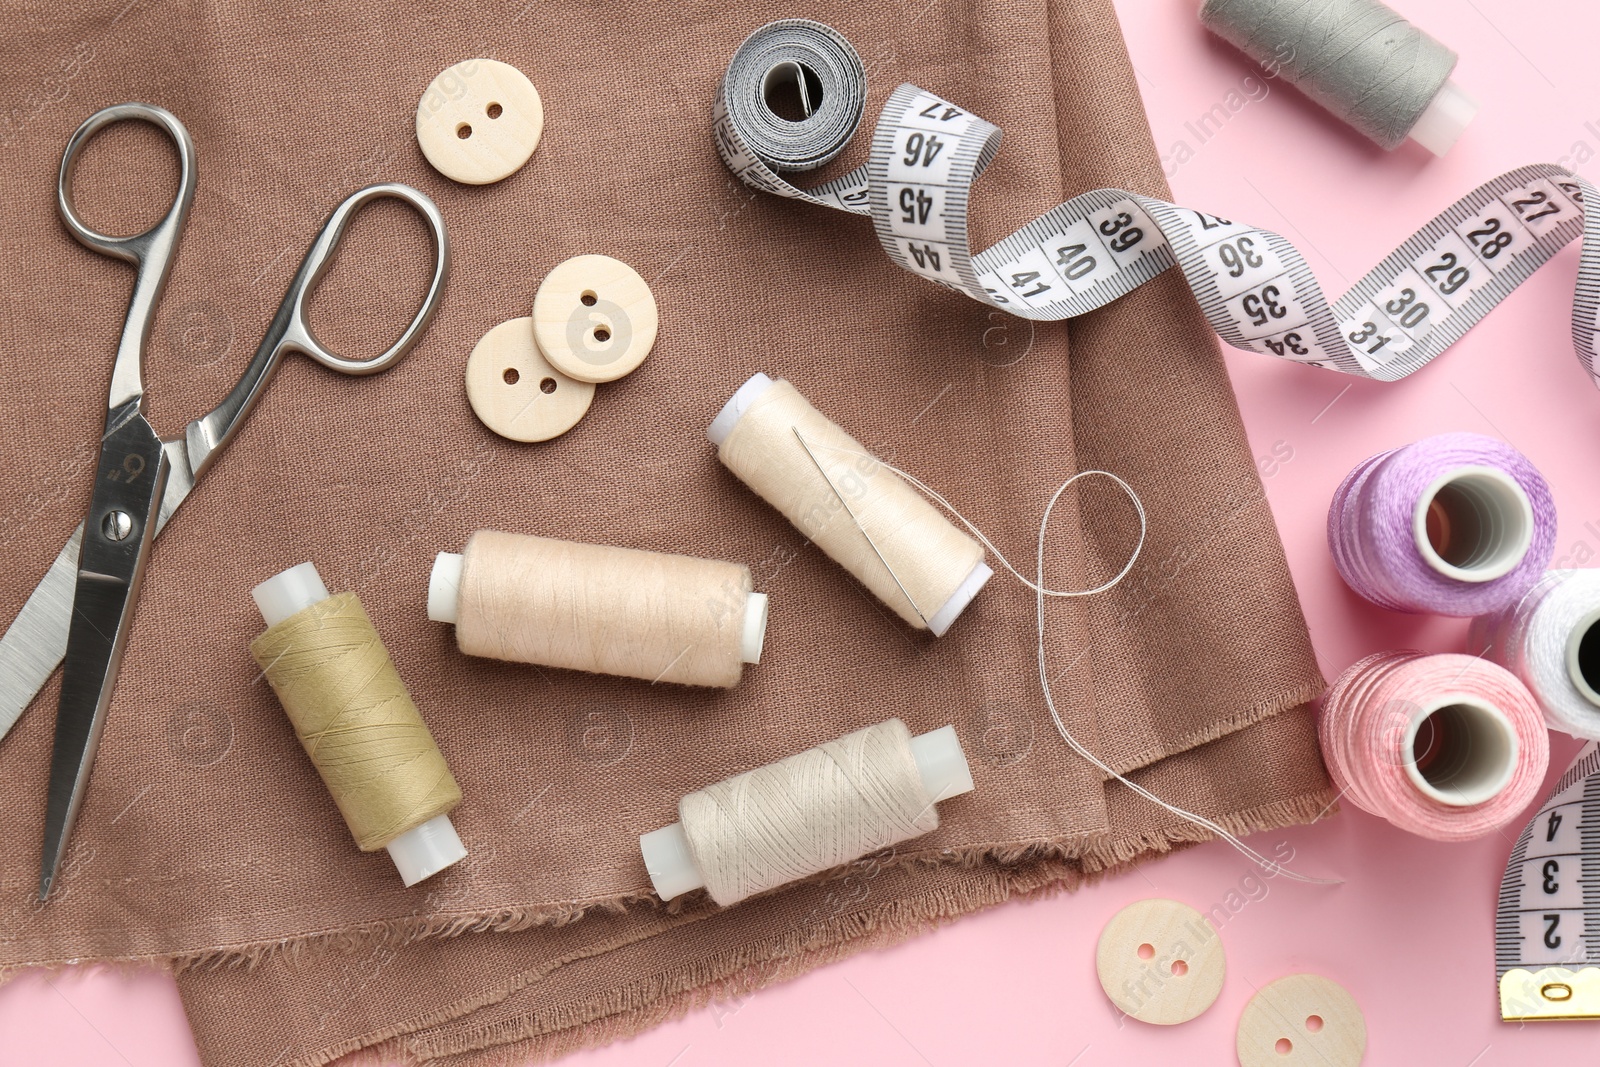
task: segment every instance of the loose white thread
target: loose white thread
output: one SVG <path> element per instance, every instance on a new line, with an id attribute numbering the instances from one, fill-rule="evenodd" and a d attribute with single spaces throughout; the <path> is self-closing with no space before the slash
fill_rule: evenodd
<path id="1" fill-rule="evenodd" d="M 1147 516 L 1138 494 L 1119 476 L 1103 470 L 1082 471 L 1063 482 L 1048 501 L 1039 526 L 1036 561 L 1037 580 L 1031 581 L 1022 575 L 975 525 L 965 518 L 949 501 L 915 476 L 890 465 L 875 461 L 932 499 L 969 530 L 980 543 L 993 552 L 1004 568 L 1036 594 L 1037 624 L 1037 663 L 1041 688 L 1050 716 L 1060 736 L 1073 750 L 1107 776 L 1116 779 L 1138 795 L 1169 812 L 1212 832 L 1267 873 L 1313 884 L 1342 884 L 1342 879 L 1325 879 L 1301 875 L 1261 854 L 1214 821 L 1170 803 L 1111 768 L 1075 738 L 1067 728 L 1053 700 L 1047 663 L 1045 597 L 1069 598 L 1093 595 L 1110 590 L 1128 575 L 1142 552 L 1147 532 Z M 1090 589 L 1069 591 L 1051 590 L 1046 584 L 1045 547 L 1051 514 L 1063 494 L 1077 482 L 1089 476 L 1102 476 L 1115 482 L 1127 495 L 1137 511 L 1140 529 L 1136 546 L 1123 568 L 1112 579 Z"/>

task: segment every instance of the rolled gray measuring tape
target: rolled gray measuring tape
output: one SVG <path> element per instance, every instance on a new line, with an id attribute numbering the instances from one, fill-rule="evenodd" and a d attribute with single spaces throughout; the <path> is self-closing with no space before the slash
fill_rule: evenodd
<path id="1" fill-rule="evenodd" d="M 866 80 L 860 58 L 844 36 L 817 22 L 787 19 L 758 29 L 734 52 L 713 109 L 716 145 L 732 172 L 752 188 L 871 218 L 883 249 L 899 266 L 986 304 L 1028 319 L 1057 320 L 1081 315 L 1109 303 L 1175 265 L 1181 270 L 1215 332 L 1234 347 L 1377 380 L 1394 381 L 1421 368 L 1453 343 L 1568 242 L 1585 235 L 1573 313 L 1573 345 L 1597 386 L 1596 332 L 1600 311 L 1600 220 L 1584 203 L 1595 191 L 1583 178 L 1551 163 L 1520 167 L 1478 187 L 1426 224 L 1331 306 L 1296 247 L 1276 233 L 1118 189 L 1092 190 L 1061 204 L 980 254 L 971 253 L 967 225 L 970 186 L 998 152 L 1001 130 L 958 105 L 908 83 L 897 87 L 880 114 L 866 165 L 810 190 L 792 185 L 782 174 L 813 169 L 838 155 L 853 137 L 864 110 Z M 775 115 L 766 98 L 782 81 L 793 81 L 804 117 L 793 121 Z"/>

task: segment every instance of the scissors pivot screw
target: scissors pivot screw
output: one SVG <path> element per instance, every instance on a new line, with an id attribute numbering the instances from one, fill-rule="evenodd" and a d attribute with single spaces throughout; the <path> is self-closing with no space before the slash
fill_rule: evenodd
<path id="1" fill-rule="evenodd" d="M 105 516 L 102 523 L 102 531 L 109 540 L 116 542 L 120 542 L 126 539 L 132 532 L 134 523 L 132 518 L 127 512 L 120 510 L 111 510 Z"/>

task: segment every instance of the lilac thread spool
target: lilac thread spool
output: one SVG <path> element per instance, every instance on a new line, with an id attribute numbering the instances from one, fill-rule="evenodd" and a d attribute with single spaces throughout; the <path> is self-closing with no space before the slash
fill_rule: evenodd
<path id="1" fill-rule="evenodd" d="M 1336 566 L 1348 585 L 1366 599 L 1389 610 L 1467 617 L 1498 611 L 1516 602 L 1540 579 L 1554 552 L 1556 516 L 1548 485 L 1526 457 L 1504 442 L 1478 434 L 1450 432 L 1371 457 L 1350 472 L 1335 492 L 1328 516 L 1328 541 Z"/>

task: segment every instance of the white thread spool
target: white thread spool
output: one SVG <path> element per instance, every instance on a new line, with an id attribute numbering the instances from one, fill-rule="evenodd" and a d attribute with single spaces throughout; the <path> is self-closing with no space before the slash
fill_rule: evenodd
<path id="1" fill-rule="evenodd" d="M 760 662 L 768 614 L 768 596 L 753 591 L 749 569 L 739 564 L 669 554 L 481 530 L 473 535 L 462 554 L 439 552 L 430 576 L 427 609 L 430 620 L 455 624 L 459 649 L 469 655 L 680 684 L 731 687 L 740 680 L 743 664 Z"/>
<path id="2" fill-rule="evenodd" d="M 1442 474 L 1417 500 L 1413 517 L 1413 536 L 1420 555 L 1430 568 L 1447 578 L 1478 584 L 1505 576 L 1521 563 L 1532 545 L 1536 522 L 1531 502 L 1524 488 L 1505 470 L 1481 465 L 1466 465 Z"/>
<path id="3" fill-rule="evenodd" d="M 992 575 L 981 545 L 955 526 L 911 486 L 870 457 L 862 445 L 810 405 L 792 384 L 757 372 L 739 388 L 711 423 L 707 433 L 723 464 L 909 624 L 942 636 Z"/>
<path id="4" fill-rule="evenodd" d="M 1497 613 L 1475 619 L 1469 632 L 1470 650 L 1486 656 L 1516 674 L 1537 698 L 1549 727 L 1579 738 L 1600 739 L 1600 570 L 1551 570 L 1515 605 Z"/>
<path id="5" fill-rule="evenodd" d="M 395 837 L 384 846 L 406 886 L 410 887 L 464 858 L 468 854 L 448 814 L 440 814 Z M 252 591 L 252 596 L 268 629 L 281 622 L 328 599 L 330 595 L 314 564 L 309 561 L 287 569 L 259 584 Z"/>
<path id="6" fill-rule="evenodd" d="M 664 901 L 705 886 L 716 903 L 725 907 L 752 895 L 837 866 L 938 828 L 936 803 L 974 790 L 970 769 L 952 725 L 913 738 L 902 721 L 893 719 L 690 794 L 679 803 L 680 822 L 640 836 L 641 852 L 655 892 Z M 762 786 L 786 791 L 781 804 L 764 804 Z M 850 764 L 844 774 L 838 774 L 841 762 Z"/>

